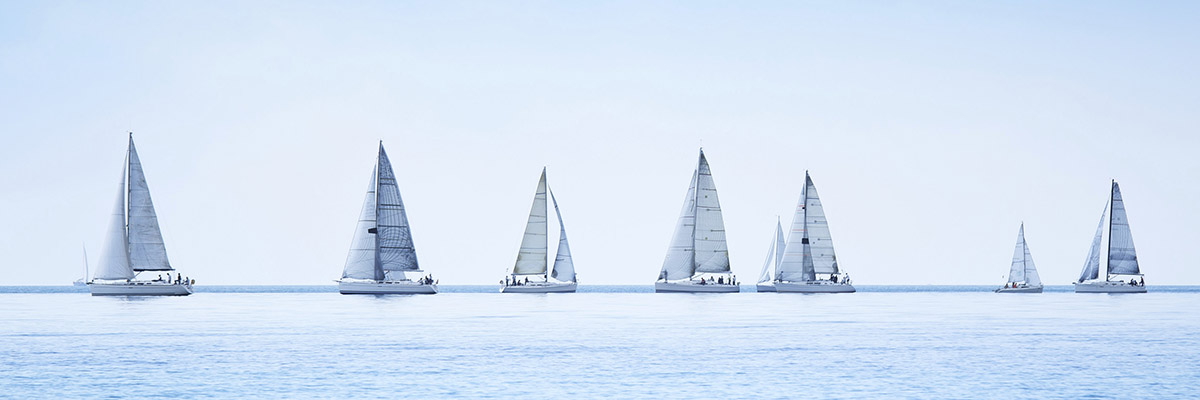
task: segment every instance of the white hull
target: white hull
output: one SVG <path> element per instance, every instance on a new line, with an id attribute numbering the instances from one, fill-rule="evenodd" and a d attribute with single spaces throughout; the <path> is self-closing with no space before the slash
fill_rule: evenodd
<path id="1" fill-rule="evenodd" d="M 1005 287 L 999 288 L 994 290 L 995 293 L 1043 293 L 1043 286 L 1037 286 L 1035 287 L 1019 287 L 1015 288 L 1009 287 Z"/>
<path id="2" fill-rule="evenodd" d="M 684 293 L 736 293 L 740 290 L 737 285 L 721 284 L 706 284 L 702 285 L 698 283 L 686 282 L 655 282 L 655 289 L 656 293 L 669 293 L 673 292 Z"/>
<path id="3" fill-rule="evenodd" d="M 777 292 L 786 293 L 852 293 L 857 292 L 852 285 L 844 283 L 835 283 L 828 281 L 811 281 L 809 282 L 775 282 L 774 285 Z"/>
<path id="4" fill-rule="evenodd" d="M 1092 282 L 1075 283 L 1075 293 L 1146 293 L 1146 286 L 1136 286 L 1130 285 L 1126 282 L 1112 281 L 1090 281 Z"/>
<path id="5" fill-rule="evenodd" d="M 505 286 L 500 288 L 500 293 L 574 293 L 577 287 L 577 283 L 553 283 L 540 282 L 516 286 Z"/>
<path id="6" fill-rule="evenodd" d="M 93 283 L 89 284 L 91 295 L 96 296 L 185 296 L 193 293 L 192 286 L 183 284 L 172 284 L 161 282 L 135 282 L 105 283 Z"/>
<path id="7" fill-rule="evenodd" d="M 339 281 L 339 292 L 342 294 L 437 294 L 437 286 L 434 284 L 421 284 L 411 281 L 364 281 L 360 282 L 348 281 Z"/>
<path id="8" fill-rule="evenodd" d="M 775 292 L 777 291 L 774 285 L 772 284 L 763 284 L 761 283 L 756 285 L 756 291 L 759 292 Z"/>

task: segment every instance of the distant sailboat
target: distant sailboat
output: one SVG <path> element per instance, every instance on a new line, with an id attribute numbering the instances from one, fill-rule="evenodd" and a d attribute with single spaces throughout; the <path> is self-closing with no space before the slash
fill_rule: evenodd
<path id="1" fill-rule="evenodd" d="M 188 295 L 192 293 L 190 281 L 179 276 L 172 280 L 169 272 L 175 270 L 168 261 L 164 243 L 144 172 L 130 132 L 129 141 L 117 198 L 109 225 L 109 230 L 97 270 L 89 285 L 92 296 L 117 295 L 123 296 L 160 295 Z M 167 271 L 167 280 L 136 280 L 137 276 L 144 271 Z"/>
<path id="2" fill-rule="evenodd" d="M 1076 293 L 1145 293 L 1146 291 L 1140 270 L 1129 224 L 1119 186 L 1114 180 L 1111 185 L 1110 200 L 1102 214 L 1099 225 L 1095 234 L 1081 275 L 1074 284 Z M 1106 212 L 1110 214 L 1109 225 L 1109 234 L 1107 250 L 1108 258 L 1106 274 L 1103 280 L 1099 279 L 1101 245 Z M 1121 280 L 1123 276 L 1140 277 L 1129 282 Z"/>
<path id="3" fill-rule="evenodd" d="M 561 214 L 555 198 L 546 181 L 546 170 L 543 169 L 530 212 L 516 263 L 500 289 L 501 293 L 532 293 L 575 292 L 577 287 L 576 276 Z M 547 192 L 552 202 L 560 225 L 559 244 L 551 273 L 547 277 L 548 237 Z M 528 280 L 530 276 L 535 277 L 533 281 Z"/>
<path id="4" fill-rule="evenodd" d="M 656 292 L 739 292 L 736 279 L 731 273 L 722 214 L 711 170 L 704 154 L 701 150 L 681 214 L 678 219 L 672 241 L 658 279 L 655 284 Z"/>
<path id="5" fill-rule="evenodd" d="M 786 244 L 780 221 L 777 220 L 777 227 L 773 236 L 769 250 L 761 271 L 756 286 L 756 292 L 776 292 L 772 277 L 772 267 L 778 274 L 778 269 L 782 261 Z"/>
<path id="6" fill-rule="evenodd" d="M 83 249 L 84 273 L 82 277 L 73 282 L 73 286 L 87 286 L 87 281 L 89 273 L 88 269 L 88 263 L 86 250 L 86 246 L 84 246 Z"/>
<path id="7" fill-rule="evenodd" d="M 1025 239 L 1023 224 L 1022 222 L 1019 232 L 1007 282 L 1004 287 L 993 290 L 998 293 L 1042 293 L 1043 286 Z"/>
<path id="8" fill-rule="evenodd" d="M 814 183 L 806 170 L 805 187 L 798 203 L 782 260 L 775 276 L 774 286 L 777 292 L 818 293 L 851 293 L 855 291 L 847 274 L 841 273 L 837 261 L 828 224 Z"/>
<path id="9" fill-rule="evenodd" d="M 381 142 L 377 156 L 377 162 L 373 170 L 342 277 L 338 282 L 340 294 L 437 294 L 436 281 L 429 276 L 411 280 L 406 274 L 423 272 L 419 267 L 409 225 L 392 166 Z"/>

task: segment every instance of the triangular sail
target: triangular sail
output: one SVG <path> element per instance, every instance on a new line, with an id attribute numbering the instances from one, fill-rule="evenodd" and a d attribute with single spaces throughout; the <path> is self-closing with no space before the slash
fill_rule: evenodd
<path id="1" fill-rule="evenodd" d="M 839 271 L 828 223 L 816 187 L 806 171 L 806 196 L 807 200 L 805 217 L 806 229 L 809 247 L 809 253 L 812 260 L 814 272 L 818 274 L 837 274 Z"/>
<path id="2" fill-rule="evenodd" d="M 1032 286 L 1042 286 L 1042 283 L 1029 249 L 1028 245 L 1023 241 L 1025 265 L 1025 269 L 1024 272 L 1027 285 Z"/>
<path id="3" fill-rule="evenodd" d="M 1127 218 L 1126 212 L 1118 184 L 1112 181 L 1110 229 L 1107 273 L 1113 275 L 1122 274 L 1131 275 L 1140 273 L 1139 267 L 1133 240 Z"/>
<path id="4" fill-rule="evenodd" d="M 376 237 L 378 268 L 384 272 L 386 279 L 404 280 L 403 272 L 394 278 L 386 275 L 391 271 L 418 271 L 419 266 L 405 209 L 391 163 L 382 145 L 380 143 L 378 161 L 378 178 L 376 203 L 375 207 L 377 232 Z"/>
<path id="5" fill-rule="evenodd" d="M 781 281 L 794 282 L 811 280 L 811 276 L 806 276 L 807 236 L 805 226 L 806 216 L 805 216 L 807 200 L 807 185 L 802 192 L 797 204 L 787 238 L 787 244 L 783 251 L 783 257 L 776 271 L 775 281 Z"/>
<path id="6" fill-rule="evenodd" d="M 777 273 L 781 261 L 783 257 L 783 250 L 786 245 L 780 222 L 777 220 L 777 227 L 773 236 L 771 244 L 758 279 L 758 283 L 766 283 L 772 279 L 771 268 L 774 267 Z"/>
<path id="7" fill-rule="evenodd" d="M 343 278 L 358 279 L 383 280 L 384 276 L 382 269 L 376 267 L 376 192 L 378 173 L 378 163 L 372 169 L 370 182 L 362 206 L 343 273 Z"/>
<path id="8" fill-rule="evenodd" d="M 685 199 L 684 205 L 678 218 L 676 226 L 659 278 L 667 280 L 689 279 L 695 271 L 695 244 L 694 240 L 695 228 L 695 207 L 696 185 L 698 174 L 698 170 L 693 173 Z"/>
<path id="9" fill-rule="evenodd" d="M 572 257 L 570 251 L 564 224 L 560 210 L 552 191 L 547 187 L 557 218 L 560 224 L 559 245 L 556 254 L 555 260 L 551 274 L 552 278 L 565 282 L 576 282 L 576 275 Z"/>
<path id="10" fill-rule="evenodd" d="M 122 164 L 122 173 L 115 204 L 111 215 L 104 246 L 101 252 L 97 270 L 93 279 L 106 280 L 120 280 L 131 279 L 136 275 L 130 266 L 127 247 L 126 228 L 126 207 L 125 203 L 126 189 L 126 166 Z"/>
<path id="11" fill-rule="evenodd" d="M 540 275 L 547 273 L 548 243 L 548 229 L 546 172 L 543 168 L 537 187 L 517 259 L 513 269 L 513 275 Z"/>
<path id="12" fill-rule="evenodd" d="M 128 171 L 129 178 L 128 197 L 128 231 L 127 235 L 129 258 L 133 271 L 166 271 L 173 270 L 169 263 L 156 214 L 140 160 L 131 136 L 129 146 Z"/>
<path id="13" fill-rule="evenodd" d="M 1023 223 L 1020 228 L 1010 269 L 1008 283 L 1019 283 L 1023 282 L 1030 286 L 1041 286 L 1041 282 L 1039 277 L 1024 235 Z"/>
<path id="14" fill-rule="evenodd" d="M 722 214 L 716 189 L 709 165 L 701 149 L 699 160 L 697 178 L 695 230 L 694 237 L 695 245 L 695 272 L 700 273 L 730 273 L 730 266 Z"/>
<path id="15" fill-rule="evenodd" d="M 1100 248 L 1102 240 L 1103 230 L 1105 220 L 1109 205 L 1107 201 L 1101 216 L 1083 268 L 1077 282 L 1083 282 L 1087 280 L 1091 280 L 1098 279 L 1100 260 Z"/>

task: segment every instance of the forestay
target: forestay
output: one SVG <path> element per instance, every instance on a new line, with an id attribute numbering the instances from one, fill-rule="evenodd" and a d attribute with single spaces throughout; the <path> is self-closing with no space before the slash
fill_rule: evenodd
<path id="1" fill-rule="evenodd" d="M 1121 274 L 1129 275 L 1140 274 L 1135 248 L 1118 184 L 1112 181 L 1110 229 L 1108 257 L 1108 274 L 1116 275 Z"/>

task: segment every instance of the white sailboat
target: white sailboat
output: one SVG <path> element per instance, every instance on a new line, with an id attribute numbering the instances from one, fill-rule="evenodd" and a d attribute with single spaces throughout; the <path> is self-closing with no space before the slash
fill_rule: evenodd
<path id="1" fill-rule="evenodd" d="M 1110 200 L 1103 212 L 1080 277 L 1074 283 L 1076 293 L 1145 293 L 1146 290 L 1138 262 L 1132 236 L 1119 186 L 1114 180 L 1111 185 Z M 1105 278 L 1099 280 L 1100 252 L 1106 211 L 1110 215 L 1107 254 L 1107 266 Z M 1122 281 L 1124 277 L 1131 277 L 1129 282 Z M 1132 277 L 1137 277 L 1136 281 Z"/>
<path id="2" fill-rule="evenodd" d="M 82 277 L 78 279 L 73 282 L 73 286 L 87 286 L 87 281 L 89 273 L 89 270 L 86 250 L 86 246 L 84 246 L 83 249 L 84 273 Z"/>
<path id="3" fill-rule="evenodd" d="M 500 288 L 500 293 L 549 293 L 576 292 L 577 280 L 561 214 L 555 198 L 546 181 L 546 171 L 544 167 L 537 187 L 527 222 L 524 235 L 516 262 Z M 548 276 L 548 235 L 547 192 L 553 204 L 560 227 L 559 244 L 553 268 Z"/>
<path id="4" fill-rule="evenodd" d="M 341 279 L 337 280 L 341 294 L 437 294 L 436 282 L 430 275 L 411 280 L 407 274 L 424 272 L 419 268 L 409 225 L 392 166 L 381 142 L 374 167 Z"/>
<path id="5" fill-rule="evenodd" d="M 722 214 L 717 193 L 709 165 L 701 148 L 697 167 L 694 173 L 668 252 L 658 279 L 655 284 L 656 292 L 739 292 L 735 277 L 731 273 Z"/>
<path id="6" fill-rule="evenodd" d="M 174 271 L 168 260 L 163 240 L 143 169 L 130 132 L 127 154 L 123 167 L 118 194 L 110 222 L 108 232 L 97 271 L 88 285 L 93 296 L 117 295 L 122 296 L 187 295 L 193 293 L 190 280 L 178 275 L 173 281 L 170 277 L 170 271 Z M 146 271 L 166 272 L 167 279 L 137 280 L 138 275 Z"/>
<path id="7" fill-rule="evenodd" d="M 777 220 L 777 227 L 773 236 L 769 250 L 758 279 L 756 286 L 756 292 L 776 292 L 772 277 L 772 267 L 777 272 L 783 258 L 786 243 L 780 221 Z"/>
<path id="8" fill-rule="evenodd" d="M 814 183 L 806 170 L 805 187 L 798 203 L 782 260 L 777 270 L 774 285 L 777 292 L 813 293 L 852 293 L 857 290 L 852 286 L 848 275 L 841 272 L 838 265 L 827 220 Z"/>
<path id="9" fill-rule="evenodd" d="M 1042 293 L 1043 286 L 1025 239 L 1023 224 L 1022 222 L 1019 232 L 1007 282 L 1003 287 L 995 289 L 994 292 L 999 293 Z"/>

